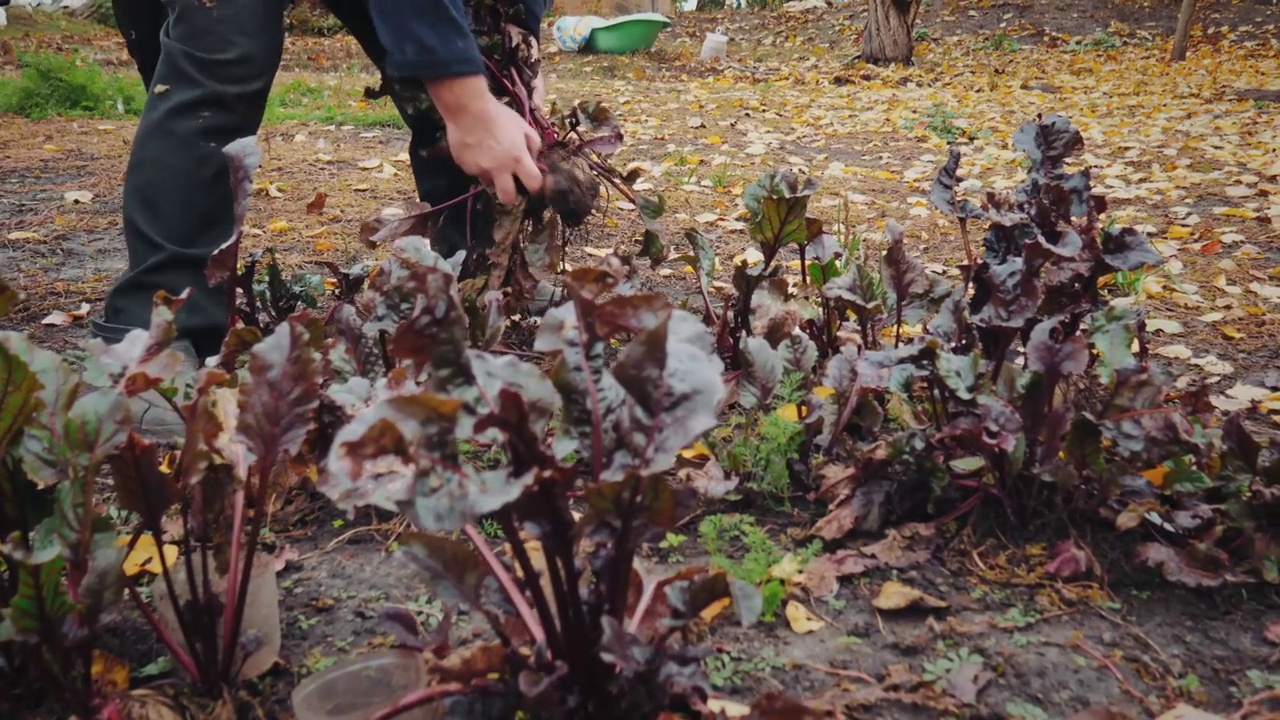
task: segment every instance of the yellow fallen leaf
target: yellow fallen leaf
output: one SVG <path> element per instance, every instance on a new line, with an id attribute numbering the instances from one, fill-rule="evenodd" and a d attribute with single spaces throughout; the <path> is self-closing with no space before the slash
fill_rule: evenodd
<path id="1" fill-rule="evenodd" d="M 1234 340 L 1238 340 L 1246 336 L 1244 333 L 1232 326 L 1223 326 L 1219 328 L 1223 335 L 1229 339 Z"/>
<path id="2" fill-rule="evenodd" d="M 719 698 L 708 698 L 705 704 L 708 710 L 726 718 L 747 718 L 751 713 L 751 707 L 730 700 Z"/>
<path id="3" fill-rule="evenodd" d="M 836 392 L 834 388 L 826 386 L 818 386 L 813 389 L 812 394 L 817 397 L 824 399 L 827 399 L 834 396 Z"/>
<path id="4" fill-rule="evenodd" d="M 783 558 L 769 569 L 769 575 L 785 582 L 791 582 L 803 571 L 803 567 L 798 557 L 793 553 L 787 553 Z"/>
<path id="5" fill-rule="evenodd" d="M 788 602 L 785 611 L 786 618 L 791 629 L 798 634 L 807 634 L 822 629 L 827 624 L 817 617 L 801 603 L 793 600 Z"/>
<path id="6" fill-rule="evenodd" d="M 313 249 L 318 252 L 328 252 L 336 249 L 337 247 L 335 244 L 327 240 L 322 239 L 313 244 Z"/>
<path id="7" fill-rule="evenodd" d="M 119 693 L 128 689 L 130 671 L 128 662 L 101 649 L 93 649 L 91 657 L 91 680 L 101 694 L 108 695 Z"/>
<path id="8" fill-rule="evenodd" d="M 1159 466 L 1146 470 L 1141 473 L 1143 477 L 1147 479 L 1153 486 L 1159 488 L 1164 484 L 1165 477 L 1169 471 L 1169 468 L 1165 466 Z"/>
<path id="9" fill-rule="evenodd" d="M 16 231 L 9 233 L 6 237 L 7 239 L 12 241 L 29 240 L 38 240 L 42 238 L 38 233 L 27 231 Z"/>
<path id="10" fill-rule="evenodd" d="M 1225 216 L 1234 217 L 1251 220 L 1257 218 L 1257 213 L 1251 210 L 1240 208 L 1227 207 L 1225 208 L 1219 208 L 1215 209 L 1215 214 Z"/>
<path id="11" fill-rule="evenodd" d="M 160 574 L 162 570 L 161 563 L 165 566 L 172 566 L 177 559 L 179 551 L 177 545 L 166 543 L 163 547 L 163 553 L 158 549 L 153 536 L 149 534 L 143 534 L 121 564 L 126 576 L 135 576 L 145 571 L 154 574 Z M 117 540 L 117 544 L 122 547 L 127 546 L 129 542 L 130 537 L 122 537 Z"/>
<path id="12" fill-rule="evenodd" d="M 337 290 L 338 286 L 338 282 L 335 278 L 327 277 L 323 279 L 323 283 L 326 290 L 332 291 Z"/>
<path id="13" fill-rule="evenodd" d="M 1193 234 L 1192 229 L 1178 225 L 1172 225 L 1166 233 L 1166 237 L 1172 239 L 1184 239 L 1192 237 Z"/>
<path id="14" fill-rule="evenodd" d="M 794 403 L 788 403 L 778 407 L 776 412 L 777 416 L 790 422 L 797 423 L 801 423 L 801 410 L 798 404 Z"/>
<path id="15" fill-rule="evenodd" d="M 707 623 L 711 622 L 726 609 L 732 604 L 732 597 L 723 597 L 711 603 L 699 612 L 699 618 L 703 621 Z"/>
<path id="16" fill-rule="evenodd" d="M 872 600 L 873 607 L 880 610 L 893 611 L 911 608 L 940 609 L 948 607 L 948 602 L 935 598 L 905 584 L 898 581 L 890 580 L 884 584 L 876 598 Z"/>
<path id="17" fill-rule="evenodd" d="M 723 144 L 723 139 L 718 135 L 711 135 L 706 138 L 706 143 L 710 145 L 717 146 Z"/>
<path id="18" fill-rule="evenodd" d="M 281 233 L 289 230 L 290 226 L 288 222 L 282 219 L 277 219 L 269 223 L 266 227 L 267 230 L 274 233 Z"/>
<path id="19" fill-rule="evenodd" d="M 709 460 L 712 456 L 710 449 L 700 441 L 693 445 L 683 449 L 679 452 L 679 456 L 687 460 L 696 461 Z"/>

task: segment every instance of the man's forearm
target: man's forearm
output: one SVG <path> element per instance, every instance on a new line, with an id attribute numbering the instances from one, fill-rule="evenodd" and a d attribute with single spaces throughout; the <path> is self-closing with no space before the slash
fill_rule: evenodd
<path id="1" fill-rule="evenodd" d="M 443 77 L 428 81 L 426 87 L 433 103 L 446 123 L 455 124 L 465 121 L 465 117 L 479 106 L 493 100 L 486 78 L 482 75 L 467 75 L 455 77 Z"/>

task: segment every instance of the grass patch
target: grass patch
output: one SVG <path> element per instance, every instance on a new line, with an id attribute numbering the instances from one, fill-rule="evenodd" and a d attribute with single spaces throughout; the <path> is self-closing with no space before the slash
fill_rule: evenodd
<path id="1" fill-rule="evenodd" d="M 54 117 L 122 118 L 140 116 L 147 94 L 135 73 L 109 74 L 77 57 L 48 53 L 31 53 L 21 56 L 19 75 L 0 78 L 0 113 L 16 114 L 36 121 Z M 403 122 L 390 100 L 368 101 L 363 98 L 363 88 L 341 84 L 314 83 L 299 78 L 273 88 L 264 117 L 264 125 L 297 122 L 376 128 L 401 127 Z"/>
<path id="2" fill-rule="evenodd" d="M 136 75 L 111 75 L 78 57 L 39 52 L 24 54 L 19 58 L 20 72 L 16 77 L 0 78 L 0 113 L 16 114 L 34 120 L 42 120 L 54 116 L 74 117 L 115 118 L 140 115 L 145 99 L 145 90 Z"/>
<path id="3" fill-rule="evenodd" d="M 0 39 L 11 39 L 26 38 L 33 35 L 62 36 L 72 36 L 89 38 L 106 33 L 116 33 L 113 29 L 91 19 L 78 18 L 67 12 L 34 11 L 28 8 L 11 6 L 7 8 L 8 23 L 4 28 L 0 28 Z M 106 15 L 112 15 L 108 3 Z"/>
<path id="4" fill-rule="evenodd" d="M 374 128 L 399 127 L 403 125 L 398 112 L 389 100 L 368 101 L 363 98 L 363 87 L 354 87 L 341 84 L 319 84 L 300 79 L 295 79 L 274 88 L 268 103 L 264 123 L 304 122 Z"/>

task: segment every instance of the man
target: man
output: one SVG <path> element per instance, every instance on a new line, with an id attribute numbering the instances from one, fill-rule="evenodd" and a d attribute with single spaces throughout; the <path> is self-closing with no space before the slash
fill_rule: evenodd
<path id="1" fill-rule="evenodd" d="M 226 312 L 229 288 L 207 288 L 205 269 L 211 252 L 232 237 L 233 205 L 227 165 L 220 150 L 233 140 L 257 134 L 282 53 L 285 15 L 290 0 L 112 0 L 118 26 L 149 92 L 130 155 L 123 195 L 124 234 L 129 256 L 128 269 L 108 294 L 103 318 L 93 323 L 93 333 L 108 342 L 117 341 L 132 329 L 148 327 L 153 296 L 161 289 L 175 295 L 190 287 L 193 292 L 176 319 L 180 346 L 194 360 L 217 354 L 228 330 Z M 517 202 L 517 179 L 530 193 L 540 190 L 543 180 L 536 161 L 541 141 L 521 117 L 490 94 L 464 0 L 324 0 L 330 11 L 345 25 L 384 76 L 384 83 L 411 132 L 410 161 L 420 200 L 437 205 L 464 194 L 477 179 L 493 188 L 500 203 Z M 492 209 L 487 198 L 475 205 L 460 204 L 443 212 L 434 244 L 447 257 L 466 247 L 468 237 L 483 238 L 492 233 Z M 182 420 L 157 397 L 134 413 L 146 434 L 165 437 L 178 432 Z M 537 36 L 546 0 L 491 0 L 511 2 L 516 29 Z M 430 153 L 443 129 L 449 153 Z M 445 127 L 422 109 L 428 96 Z"/>

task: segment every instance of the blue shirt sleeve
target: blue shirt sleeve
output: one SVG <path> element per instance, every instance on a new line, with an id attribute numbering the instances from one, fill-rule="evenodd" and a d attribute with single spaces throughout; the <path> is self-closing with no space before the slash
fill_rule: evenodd
<path id="1" fill-rule="evenodd" d="M 378 35 L 386 50 L 385 71 L 389 76 L 403 78 L 419 78 L 424 80 L 482 74 L 485 66 L 477 43 L 471 32 L 470 15 L 462 0 L 370 0 L 369 9 Z M 519 11 L 512 19 L 515 24 L 537 37 L 547 0 L 517 0 Z"/>

